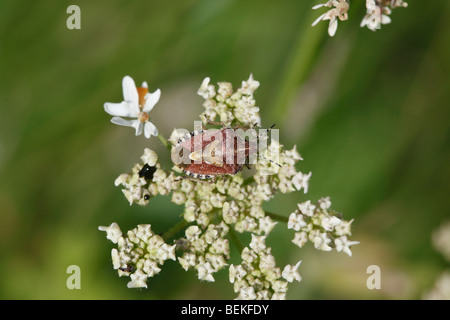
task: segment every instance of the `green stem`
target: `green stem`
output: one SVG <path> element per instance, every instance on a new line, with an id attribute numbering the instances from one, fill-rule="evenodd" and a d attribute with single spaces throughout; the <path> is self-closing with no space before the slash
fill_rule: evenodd
<path id="1" fill-rule="evenodd" d="M 171 228 L 162 234 L 161 235 L 162 238 L 166 241 L 170 239 L 183 229 L 188 225 L 189 225 L 189 222 L 183 219 Z"/>
<path id="2" fill-rule="evenodd" d="M 163 145 L 169 149 L 169 152 L 172 148 L 172 146 L 170 142 L 163 136 L 159 133 L 158 136 L 159 140 L 163 143 Z"/>
<path id="3" fill-rule="evenodd" d="M 284 216 L 269 212 L 265 211 L 265 214 L 271 218 L 272 219 L 281 222 L 287 223 L 289 219 L 288 217 Z"/>

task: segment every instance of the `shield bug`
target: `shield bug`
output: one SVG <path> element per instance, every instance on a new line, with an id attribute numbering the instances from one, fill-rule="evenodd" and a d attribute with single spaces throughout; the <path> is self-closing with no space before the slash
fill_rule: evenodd
<path id="1" fill-rule="evenodd" d="M 225 175 L 234 175 L 241 171 L 244 165 L 254 162 L 257 156 L 257 149 L 258 139 L 254 129 L 231 128 L 223 126 L 221 129 L 214 129 L 193 131 L 187 134 L 178 141 L 173 147 L 171 156 L 174 163 L 180 167 L 187 177 L 198 179 L 214 179 L 218 176 Z"/>

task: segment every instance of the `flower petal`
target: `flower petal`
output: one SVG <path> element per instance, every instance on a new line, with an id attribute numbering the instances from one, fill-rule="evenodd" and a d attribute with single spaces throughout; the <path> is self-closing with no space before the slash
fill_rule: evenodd
<path id="1" fill-rule="evenodd" d="M 136 117 L 136 114 L 134 108 L 130 108 L 129 104 L 124 101 L 120 103 L 105 103 L 104 106 L 105 111 L 109 114 L 113 116 L 122 117 Z"/>
<path id="2" fill-rule="evenodd" d="M 326 3 L 322 3 L 324 4 L 319 4 L 312 7 L 312 9 L 317 9 L 322 7 L 326 5 Z"/>
<path id="3" fill-rule="evenodd" d="M 144 112 L 150 112 L 159 100 L 160 98 L 161 93 L 160 89 L 158 89 L 153 93 L 149 93 L 146 95 L 144 108 L 143 109 Z"/>
<path id="4" fill-rule="evenodd" d="M 315 26 L 319 22 L 325 17 L 326 13 L 325 13 L 321 15 L 312 23 L 312 26 Z"/>
<path id="5" fill-rule="evenodd" d="M 152 122 L 148 121 L 147 121 L 144 126 L 144 134 L 146 138 L 150 138 L 151 135 L 156 136 L 158 135 L 158 131 L 154 124 Z"/>
<path id="6" fill-rule="evenodd" d="M 125 126 L 134 127 L 134 123 L 140 121 L 134 120 L 126 120 L 119 117 L 113 117 L 111 120 L 111 122 L 118 125 Z"/>
<path id="7" fill-rule="evenodd" d="M 335 34 L 338 26 L 338 22 L 336 18 L 334 18 L 334 19 L 330 21 L 328 31 L 329 34 L 332 38 Z"/>
<path id="8" fill-rule="evenodd" d="M 133 126 L 136 130 L 135 135 L 138 136 L 142 134 L 144 127 L 144 123 L 140 122 L 139 120 L 135 120 L 135 123 L 134 121 Z"/>
<path id="9" fill-rule="evenodd" d="M 129 76 L 125 76 L 122 81 L 123 92 L 124 100 L 133 104 L 133 105 L 136 104 L 137 106 L 139 98 L 136 86 L 134 80 Z"/>
<path id="10" fill-rule="evenodd" d="M 391 19 L 388 15 L 384 15 L 384 13 L 381 18 L 381 24 L 387 24 L 391 23 Z"/>

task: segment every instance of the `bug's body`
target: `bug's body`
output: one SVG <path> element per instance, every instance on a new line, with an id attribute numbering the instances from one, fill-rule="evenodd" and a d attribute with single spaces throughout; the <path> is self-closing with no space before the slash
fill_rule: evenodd
<path id="1" fill-rule="evenodd" d="M 192 178 L 203 179 L 211 179 L 217 176 L 224 175 L 236 175 L 242 168 L 249 156 L 256 152 L 256 143 L 252 144 L 236 134 L 236 130 L 225 127 L 219 130 L 208 130 L 194 131 L 181 138 L 175 146 L 172 152 L 172 159 L 177 156 L 182 157 L 183 161 L 178 164 L 182 169 L 185 174 Z"/>

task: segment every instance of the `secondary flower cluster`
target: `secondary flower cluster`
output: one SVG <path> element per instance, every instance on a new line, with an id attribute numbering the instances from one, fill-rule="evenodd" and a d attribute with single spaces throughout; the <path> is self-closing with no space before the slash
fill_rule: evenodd
<path id="1" fill-rule="evenodd" d="M 234 286 L 234 291 L 239 294 L 237 299 L 242 300 L 266 300 L 270 299 L 277 300 L 285 300 L 288 283 L 295 281 L 301 281 L 301 277 L 298 271 L 301 261 L 294 265 L 286 265 L 282 272 L 276 265 L 275 259 L 271 252 L 271 248 L 267 246 L 265 242 L 266 236 L 257 236 L 252 233 L 252 239 L 248 247 L 245 247 L 241 255 L 242 263 L 236 266 L 232 265 L 229 268 L 229 280 Z"/>
<path id="2" fill-rule="evenodd" d="M 442 254 L 446 261 L 450 263 L 450 221 L 446 221 L 432 233 L 432 243 L 435 249 Z M 424 294 L 424 299 L 429 300 L 450 300 L 450 269 L 447 268 L 447 270 L 443 271 L 436 281 L 433 288 Z"/>
<path id="3" fill-rule="evenodd" d="M 229 259 L 229 245 L 228 240 L 224 238 L 227 235 L 229 227 L 223 222 L 218 225 L 209 224 L 205 231 L 196 225 L 188 227 L 185 232 L 186 238 L 177 239 L 177 245 L 183 251 L 183 255 L 178 258 L 181 265 L 186 271 L 194 267 L 197 270 L 198 278 L 209 282 L 214 282 L 213 272 L 214 273 L 222 269 L 228 265 L 226 261 Z"/>
<path id="4" fill-rule="evenodd" d="M 316 249 L 324 251 L 331 251 L 334 247 L 338 252 L 342 251 L 351 256 L 350 246 L 360 243 L 356 241 L 351 241 L 346 237 L 351 235 L 351 224 L 354 220 L 348 221 L 342 220 L 341 215 L 330 210 L 331 202 L 329 197 L 319 199 L 318 205 L 311 204 L 309 200 L 298 205 L 298 209 L 290 215 L 287 228 L 296 231 L 295 236 L 292 242 L 301 248 L 309 241 L 313 243 Z"/>
<path id="5" fill-rule="evenodd" d="M 151 224 L 139 225 L 133 229 L 127 232 L 127 236 L 123 236 L 121 231 L 117 223 L 113 223 L 109 226 L 100 226 L 98 230 L 107 232 L 107 238 L 117 245 L 118 249 L 114 248 L 111 252 L 113 268 L 118 271 L 119 276 L 128 276 L 132 279 L 127 285 L 128 288 L 138 288 L 143 287 L 147 288 L 147 278 L 152 277 L 161 271 L 158 265 L 163 265 L 167 259 L 175 260 L 175 251 L 176 245 L 169 245 L 165 243 L 161 236 L 154 234 L 151 230 Z"/>
<path id="6" fill-rule="evenodd" d="M 169 195 L 172 202 L 183 207 L 180 232 L 185 228 L 184 237 L 172 240 L 172 245 L 165 243 L 172 237 L 153 235 L 149 225 L 141 225 L 130 231 L 125 238 L 116 223 L 99 229 L 107 232 L 107 238 L 119 246 L 112 251 L 113 266 L 120 274 L 132 277 L 128 287 L 147 287 L 146 280 L 159 272 L 159 266 L 167 259 L 177 260 L 184 270 L 194 269 L 200 281 L 215 282 L 214 273 L 228 267 L 230 280 L 239 299 L 284 299 L 289 282 L 302 280 L 298 271 L 301 262 L 281 268 L 276 266 L 270 247 L 266 245 L 265 240 L 279 221 L 288 222 L 288 228 L 296 230 L 294 243 L 302 247 L 308 238 L 317 249 L 329 251 L 332 247 L 351 255 L 350 246 L 357 243 L 349 240 L 351 222 L 346 221 L 329 209 L 330 203 L 329 198 L 320 199 L 316 207 L 309 202 L 299 204 L 299 209 L 289 217 L 267 212 L 263 208 L 264 203 L 279 193 L 288 193 L 299 191 L 307 193 L 311 174 L 299 171 L 295 166 L 302 158 L 295 147 L 286 150 L 276 139 L 272 139 L 253 169 L 229 175 L 221 175 L 210 181 L 200 181 L 183 175 L 178 165 L 166 170 L 158 160 L 158 155 L 153 150 L 146 148 L 140 162 L 136 163 L 130 172 L 122 174 L 115 181 L 115 186 L 121 186 L 123 193 L 130 204 L 148 205 L 152 198 L 159 195 Z M 219 120 L 227 125 L 236 125 L 250 127 L 262 123 L 252 95 L 259 84 L 251 75 L 234 94 L 230 83 L 220 82 L 217 89 L 206 77 L 197 92 L 205 99 L 205 109 L 200 118 L 206 123 Z M 229 241 L 235 241 L 238 248 L 244 248 L 241 253 L 242 263 L 230 266 L 230 254 Z M 242 245 L 236 233 L 251 233 L 252 239 L 248 246 Z M 175 129 L 169 140 L 175 143 L 185 130 Z"/>
<path id="7" fill-rule="evenodd" d="M 248 127 L 260 126 L 261 122 L 259 114 L 259 107 L 255 106 L 255 101 L 253 94 L 260 84 L 259 82 L 254 80 L 251 74 L 248 80 L 242 82 L 242 86 L 234 93 L 230 82 L 219 82 L 217 90 L 215 86 L 210 83 L 210 77 L 204 79 L 197 93 L 205 99 L 204 105 L 205 111 L 199 116 L 204 124 L 213 121 L 217 118 L 228 127 L 233 123 Z"/>
<path id="8" fill-rule="evenodd" d="M 402 0 L 366 0 L 366 14 L 360 25 L 362 27 L 367 26 L 367 28 L 373 31 L 380 29 L 382 24 L 389 24 L 391 21 L 390 15 L 393 9 L 399 7 L 407 7 L 407 3 Z M 316 5 L 311 9 L 317 9 L 323 7 L 332 8 L 320 16 L 313 22 L 312 26 L 315 26 L 319 22 L 323 20 L 330 20 L 329 25 L 328 32 L 331 37 L 335 35 L 338 24 L 338 19 L 343 21 L 348 19 L 349 1 L 347 0 L 330 0 L 325 3 Z"/>

